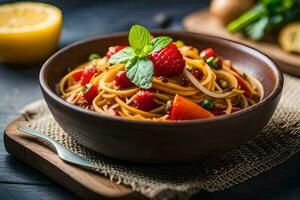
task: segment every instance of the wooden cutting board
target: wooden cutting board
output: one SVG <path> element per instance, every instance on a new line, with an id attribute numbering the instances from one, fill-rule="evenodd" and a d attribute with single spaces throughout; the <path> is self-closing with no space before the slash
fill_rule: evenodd
<path id="1" fill-rule="evenodd" d="M 257 49 L 263 52 L 273 58 L 279 65 L 282 70 L 287 73 L 298 76 L 300 77 L 300 55 L 292 54 L 287 53 L 280 49 L 276 42 L 273 43 L 269 42 L 255 42 L 245 38 L 240 35 L 242 34 L 230 34 L 226 29 L 223 23 L 216 18 L 211 15 L 208 10 L 200 10 L 189 15 L 184 18 L 183 23 L 184 28 L 188 31 L 199 33 L 207 34 L 224 38 L 240 42 L 247 45 Z"/>
<path id="2" fill-rule="evenodd" d="M 27 123 L 24 118 L 20 117 L 7 126 L 4 132 L 4 142 L 7 152 L 31 166 L 52 179 L 78 196 L 82 199 L 142 199 L 146 198 L 139 194 L 134 192 L 129 188 L 122 185 L 119 185 L 111 181 L 97 173 L 92 172 L 67 163 L 61 160 L 53 149 L 46 143 L 33 136 L 24 133 L 16 129 L 17 125 Z"/>

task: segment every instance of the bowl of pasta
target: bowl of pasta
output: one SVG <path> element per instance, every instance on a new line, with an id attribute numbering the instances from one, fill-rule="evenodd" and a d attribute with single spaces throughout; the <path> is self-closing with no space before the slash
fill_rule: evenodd
<path id="1" fill-rule="evenodd" d="M 61 128 L 79 143 L 92 150 L 107 156 L 123 160 L 148 163 L 173 163 L 197 160 L 222 153 L 239 145 L 256 136 L 269 121 L 277 106 L 280 98 L 283 85 L 283 76 L 277 66 L 269 57 L 254 49 L 229 40 L 211 36 L 186 32 L 150 32 L 142 26 L 134 25 L 128 33 L 97 37 L 74 43 L 60 50 L 46 61 L 40 72 L 40 83 L 43 95 L 52 114 Z"/>

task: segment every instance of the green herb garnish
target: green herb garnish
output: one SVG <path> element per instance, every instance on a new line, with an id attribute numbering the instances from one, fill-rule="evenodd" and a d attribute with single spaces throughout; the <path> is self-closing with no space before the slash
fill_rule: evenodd
<path id="1" fill-rule="evenodd" d="M 214 106 L 214 105 L 213 101 L 209 99 L 206 99 L 204 100 L 200 103 L 201 107 L 202 107 L 207 110 L 211 110 Z"/>
<path id="2" fill-rule="evenodd" d="M 84 94 L 88 92 L 92 86 L 93 85 L 89 83 L 85 85 L 82 91 L 83 95 Z"/>
<path id="3" fill-rule="evenodd" d="M 217 70 L 222 68 L 221 67 L 221 65 L 220 67 L 218 60 L 220 59 L 215 57 L 211 57 L 207 59 L 206 60 L 205 62 L 211 67 Z"/>
<path id="4" fill-rule="evenodd" d="M 117 64 L 121 63 L 125 64 L 125 69 L 128 79 L 136 85 L 142 88 L 147 89 L 152 88 L 152 80 L 154 72 L 153 65 L 152 61 L 148 59 L 148 55 L 166 47 L 173 40 L 169 37 L 163 36 L 155 38 L 151 40 L 150 38 L 150 34 L 148 30 L 142 26 L 138 25 L 135 25 L 130 29 L 128 41 L 129 40 L 130 47 L 125 48 L 113 55 L 111 57 L 109 60 L 110 64 Z"/>
<path id="5" fill-rule="evenodd" d="M 95 53 L 94 53 L 90 55 L 89 56 L 88 60 L 90 61 L 100 58 L 99 54 Z"/>
<path id="6" fill-rule="evenodd" d="M 168 100 L 166 104 L 166 109 L 164 110 L 169 111 L 171 109 L 172 105 L 172 101 L 170 100 Z"/>

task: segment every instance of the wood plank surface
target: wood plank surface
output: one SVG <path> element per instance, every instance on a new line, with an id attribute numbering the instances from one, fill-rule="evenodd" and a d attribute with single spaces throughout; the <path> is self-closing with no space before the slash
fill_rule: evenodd
<path id="1" fill-rule="evenodd" d="M 298 76 L 300 77 L 300 55 L 295 54 L 287 53 L 280 49 L 276 41 L 269 42 L 265 41 L 255 42 L 247 39 L 239 34 L 230 34 L 226 29 L 223 23 L 219 20 L 211 15 L 207 9 L 201 10 L 193 13 L 185 17 L 183 21 L 184 26 L 186 30 L 194 32 L 199 33 L 207 34 L 220 37 L 225 38 L 246 44 L 263 52 L 274 59 L 279 65 L 282 70 L 287 73 Z"/>
<path id="2" fill-rule="evenodd" d="M 7 184 L 3 183 L 5 184 L 0 184 L 0 192 L 1 196 L 0 199 L 3 200 L 22 200 L 26 199 L 51 200 L 61 199 L 66 200 L 71 200 L 78 199 L 76 196 L 71 193 L 60 187 L 55 186 L 33 185 L 25 185 L 17 184 L 15 185 L 11 184 Z"/>
<path id="3" fill-rule="evenodd" d="M 63 186 L 67 188 L 80 197 L 84 199 L 90 199 L 109 198 L 116 199 L 120 198 L 125 199 L 131 199 L 140 195 L 133 193 L 129 188 L 114 183 L 97 173 L 92 172 L 67 163 L 61 160 L 53 149 L 51 148 L 45 143 L 37 138 L 21 132 L 16 129 L 16 126 L 20 124 L 26 124 L 27 122 L 21 117 L 11 123 L 4 131 L 4 144 L 7 151 L 19 159 L 35 168 Z"/>
<path id="4" fill-rule="evenodd" d="M 39 185 L 47 185 L 51 186 L 56 185 L 54 182 L 50 181 L 47 177 L 42 175 L 37 171 L 23 162 L 14 158 L 7 153 L 1 153 L 0 156 L 0 183 L 6 183 L 11 184 L 16 183 L 20 184 Z M 26 171 L 26 173 L 22 172 Z"/>

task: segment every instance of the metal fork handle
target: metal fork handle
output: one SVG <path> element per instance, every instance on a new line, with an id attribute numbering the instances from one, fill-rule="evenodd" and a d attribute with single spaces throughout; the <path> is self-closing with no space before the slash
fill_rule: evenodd
<path id="1" fill-rule="evenodd" d="M 58 154 L 61 159 L 70 163 L 72 163 L 79 166 L 90 169 L 96 169 L 96 168 L 90 161 L 86 159 L 81 157 L 74 153 L 69 150 L 62 145 L 57 142 L 53 139 L 48 136 L 37 131 L 27 126 L 23 125 L 19 125 L 18 124 L 17 129 L 25 133 L 41 138 L 47 141 L 52 144 L 55 148 Z"/>

